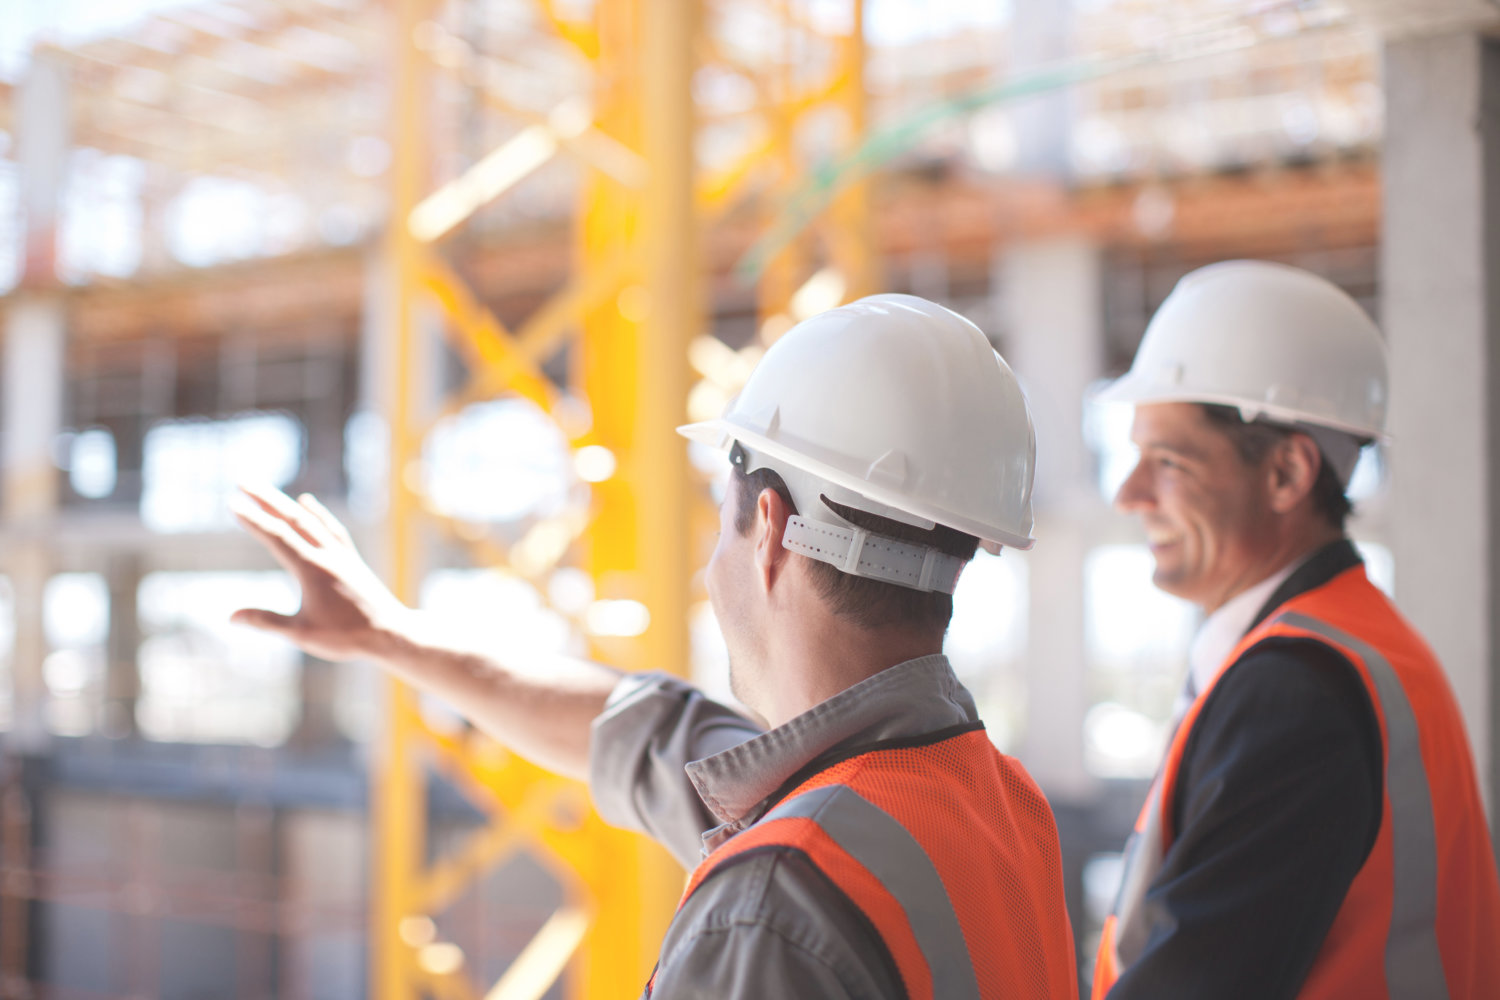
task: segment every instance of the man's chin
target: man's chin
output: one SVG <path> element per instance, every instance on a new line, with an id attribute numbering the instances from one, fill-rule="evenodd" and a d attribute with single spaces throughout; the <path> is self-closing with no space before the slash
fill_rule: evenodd
<path id="1" fill-rule="evenodd" d="M 1181 577 L 1170 568 L 1163 568 L 1159 562 L 1152 576 L 1153 585 L 1158 589 L 1172 596 L 1187 600 L 1192 600 L 1185 582 Z"/>

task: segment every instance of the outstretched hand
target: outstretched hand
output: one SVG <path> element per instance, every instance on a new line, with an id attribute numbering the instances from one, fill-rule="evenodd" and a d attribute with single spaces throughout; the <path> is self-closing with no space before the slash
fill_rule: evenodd
<path id="1" fill-rule="evenodd" d="M 302 605 L 296 614 L 284 615 L 261 609 L 240 609 L 233 614 L 230 621 L 282 635 L 308 653 L 331 661 L 377 655 L 385 635 L 408 612 L 359 555 L 346 528 L 311 494 L 303 494 L 296 501 L 274 487 L 241 486 L 244 495 L 230 504 L 239 523 L 262 543 L 299 584 Z"/>

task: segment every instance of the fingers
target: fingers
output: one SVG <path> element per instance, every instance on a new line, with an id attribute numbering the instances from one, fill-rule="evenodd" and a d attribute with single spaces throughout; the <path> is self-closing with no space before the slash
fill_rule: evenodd
<path id="1" fill-rule="evenodd" d="M 238 498 L 230 502 L 231 511 L 242 526 L 266 546 L 285 569 L 295 574 L 312 559 L 313 551 L 311 543 L 291 525 L 260 507 L 254 506 Z"/>
<path id="2" fill-rule="evenodd" d="M 239 609 L 232 614 L 230 620 L 232 624 L 242 625 L 281 635 L 285 635 L 293 631 L 295 622 L 294 617 L 260 609 Z"/>
<path id="3" fill-rule="evenodd" d="M 327 544 L 327 533 L 320 519 L 274 486 L 242 484 L 239 489 L 264 512 L 289 525 L 307 542 L 315 546 Z"/>
<path id="4" fill-rule="evenodd" d="M 314 496 L 309 493 L 301 493 L 297 499 L 300 504 L 312 513 L 329 533 L 337 540 L 347 545 L 353 546 L 352 538 L 346 527 Z"/>

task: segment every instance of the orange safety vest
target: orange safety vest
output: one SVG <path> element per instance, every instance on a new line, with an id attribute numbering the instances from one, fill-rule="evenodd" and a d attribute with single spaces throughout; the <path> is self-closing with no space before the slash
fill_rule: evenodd
<path id="1" fill-rule="evenodd" d="M 1353 882 L 1298 995 L 1305 1000 L 1358 997 L 1362 1000 L 1478 1000 L 1500 991 L 1500 884 L 1461 715 L 1442 668 L 1425 642 L 1357 566 L 1281 605 L 1268 619 L 1247 634 L 1185 714 L 1135 828 L 1114 913 L 1107 919 L 1096 962 L 1093 997 L 1102 1000 L 1145 941 L 1140 906 L 1173 841 L 1172 806 L 1189 732 L 1215 684 L 1253 645 L 1272 637 L 1311 639 L 1332 647 L 1354 665 L 1369 694 L 1379 722 L 1384 757 L 1382 821 L 1372 850 Z"/>
<path id="2" fill-rule="evenodd" d="M 981 728 L 977 727 L 923 746 L 897 744 L 864 752 L 808 778 L 756 824 L 721 845 L 692 873 L 683 903 L 717 870 L 745 851 L 769 847 L 801 851 L 852 901 L 876 929 L 889 952 L 911 1000 L 974 1000 L 994 998 L 1075 998 L 1077 991 L 1076 957 L 1066 909 L 1056 826 L 1046 799 L 1018 762 L 999 753 Z"/>

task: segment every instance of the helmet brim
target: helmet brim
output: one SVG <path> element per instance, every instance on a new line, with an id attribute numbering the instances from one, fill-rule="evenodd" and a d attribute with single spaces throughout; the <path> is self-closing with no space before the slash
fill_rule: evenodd
<path id="1" fill-rule="evenodd" d="M 909 509 L 911 514 L 978 537 L 987 551 L 995 552 L 998 545 L 1028 551 L 1035 543 L 1035 536 L 1010 531 L 928 505 L 913 505 L 897 492 L 882 490 L 832 466 L 800 456 L 782 443 L 719 418 L 680 426 L 675 430 L 682 437 L 726 452 L 736 439 L 774 459 L 784 461 L 859 493 L 878 503 L 900 509 Z"/>
<path id="2" fill-rule="evenodd" d="M 1323 414 L 1293 407 L 1287 407 L 1240 396 L 1193 391 L 1178 385 L 1164 384 L 1158 380 L 1133 372 L 1127 373 L 1092 392 L 1089 398 L 1091 403 L 1136 405 L 1166 403 L 1195 403 L 1228 406 L 1277 423 L 1290 424 L 1305 423 L 1343 432 L 1355 437 L 1384 444 L 1391 441 L 1390 435 L 1382 430 L 1332 419 Z"/>

